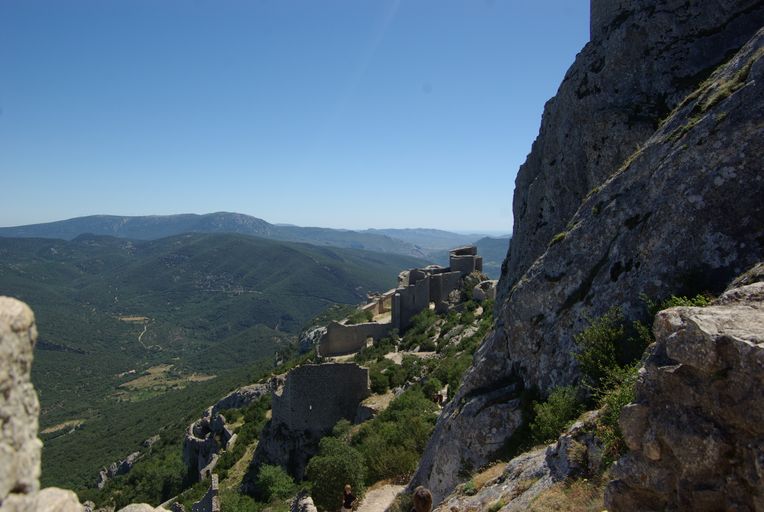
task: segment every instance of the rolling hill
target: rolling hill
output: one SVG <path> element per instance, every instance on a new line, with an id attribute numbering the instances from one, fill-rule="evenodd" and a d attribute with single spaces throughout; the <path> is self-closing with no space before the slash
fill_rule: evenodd
<path id="1" fill-rule="evenodd" d="M 34 307 L 41 339 L 36 350 L 33 380 L 41 398 L 41 426 L 42 430 L 73 421 L 88 425 L 97 419 L 104 424 L 103 414 L 121 403 L 138 411 L 200 382 L 228 382 L 226 376 L 268 357 L 291 340 L 315 316 L 333 304 L 361 303 L 368 291 L 387 289 L 395 285 L 398 271 L 424 263 L 411 257 L 268 240 L 250 236 L 227 234 L 188 234 L 154 240 L 140 241 L 85 234 L 70 241 L 28 238 L 0 238 L 0 294 L 17 297 Z M 55 450 L 56 440 L 46 441 L 46 450 Z"/>
<path id="2" fill-rule="evenodd" d="M 237 213 L 218 212 L 203 215 L 189 214 L 158 216 L 128 216 L 94 215 L 46 223 L 0 228 L 0 237 L 27 237 L 71 240 L 83 234 L 105 235 L 136 240 L 152 240 L 187 233 L 229 233 L 256 236 L 274 240 L 309 243 L 316 245 L 358 249 L 419 257 L 423 257 L 425 253 L 411 243 L 382 233 L 364 232 L 324 228 L 271 224 L 259 218 Z"/>

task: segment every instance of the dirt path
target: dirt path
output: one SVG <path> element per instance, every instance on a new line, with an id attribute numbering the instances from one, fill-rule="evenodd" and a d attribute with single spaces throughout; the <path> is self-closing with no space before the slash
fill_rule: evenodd
<path id="1" fill-rule="evenodd" d="M 396 485 L 388 484 L 368 491 L 364 499 L 358 507 L 357 512 L 384 512 L 390 505 L 393 501 L 396 495 L 406 487 L 402 485 Z"/>

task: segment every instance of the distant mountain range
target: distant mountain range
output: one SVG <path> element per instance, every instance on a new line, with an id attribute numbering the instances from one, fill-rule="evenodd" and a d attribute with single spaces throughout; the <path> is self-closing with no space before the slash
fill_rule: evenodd
<path id="1" fill-rule="evenodd" d="M 272 224 L 258 218 L 236 213 L 218 212 L 204 215 L 186 214 L 159 216 L 128 216 L 94 215 L 47 223 L 0 228 L 0 237 L 29 237 L 71 240 L 82 234 L 106 235 L 137 240 L 152 240 L 185 233 L 232 233 L 256 236 L 269 239 L 366 250 L 419 257 L 425 256 L 426 252 L 405 241 L 381 234 L 324 228 Z"/>
<path id="2" fill-rule="evenodd" d="M 136 240 L 154 240 L 186 233 L 228 233 L 255 236 L 273 240 L 308 243 L 313 245 L 357 249 L 422 258 L 443 263 L 447 258 L 447 250 L 458 246 L 480 242 L 483 246 L 480 250 L 486 263 L 487 273 L 493 277 L 499 277 L 497 271 L 506 253 L 507 238 L 486 238 L 481 234 L 460 234 L 442 230 L 420 228 L 412 229 L 371 229 L 358 231 L 313 227 L 305 227 L 283 224 L 272 224 L 262 219 L 238 213 L 218 212 L 204 215 L 188 214 L 157 216 L 126 216 L 96 215 L 46 223 L 0 228 L 0 237 L 49 238 L 71 240 L 84 234 L 103 235 Z M 497 250 L 487 240 L 505 240 L 497 243 L 500 255 L 494 254 Z"/>

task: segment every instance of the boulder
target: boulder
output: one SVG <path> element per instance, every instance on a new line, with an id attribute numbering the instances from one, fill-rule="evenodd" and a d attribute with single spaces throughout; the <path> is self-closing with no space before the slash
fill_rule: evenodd
<path id="1" fill-rule="evenodd" d="M 637 510 L 764 510 L 764 388 L 764 281 L 728 289 L 712 306 L 702 308 L 680 307 L 662 311 L 656 317 L 653 329 L 656 339 L 641 370 L 636 392 L 636 402 L 626 407 L 621 414 L 620 423 L 629 451 L 613 468 L 606 493 L 607 508 L 615 512 Z"/>
<path id="2" fill-rule="evenodd" d="M 7 297 L 0 297 L 0 434 L 0 503 L 4 502 L 9 493 L 31 493 L 39 489 L 41 443 L 37 437 L 38 426 L 39 402 L 30 378 L 30 373 L 37 332 L 33 313 L 27 305 L 17 300 Z"/>

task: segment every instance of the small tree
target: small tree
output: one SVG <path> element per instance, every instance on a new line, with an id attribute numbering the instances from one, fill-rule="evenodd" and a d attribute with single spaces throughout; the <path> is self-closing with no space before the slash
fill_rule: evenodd
<path id="1" fill-rule="evenodd" d="M 351 484 L 355 496 L 361 496 L 364 489 L 364 481 L 366 470 L 362 455 L 355 449 L 347 445 L 339 439 L 331 437 L 325 437 L 320 442 L 318 454 L 312 458 L 308 464 L 306 471 L 307 478 L 312 484 L 311 495 L 316 506 L 321 510 L 336 510 L 340 507 L 344 484 Z"/>
<path id="2" fill-rule="evenodd" d="M 294 482 L 290 476 L 284 469 L 277 465 L 263 465 L 260 469 L 255 482 L 255 491 L 258 498 L 265 502 L 269 502 L 275 499 L 279 499 L 283 500 L 290 497 L 295 492 L 295 486 Z"/>
<path id="3" fill-rule="evenodd" d="M 530 426 L 534 442 L 541 443 L 548 443 L 557 439 L 560 434 L 583 411 L 583 405 L 577 396 L 577 389 L 571 385 L 564 387 L 558 387 L 553 390 L 546 401 L 533 404 L 534 418 Z"/>

